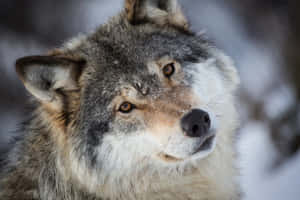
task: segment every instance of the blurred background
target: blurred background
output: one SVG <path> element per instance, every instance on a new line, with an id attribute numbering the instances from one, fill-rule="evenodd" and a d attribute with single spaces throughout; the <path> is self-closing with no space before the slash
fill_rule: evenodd
<path id="1" fill-rule="evenodd" d="M 229 0 L 225 1 L 211 0 L 193 0 L 185 1 L 181 0 L 184 9 L 191 22 L 193 31 L 205 32 L 215 44 L 233 58 L 240 73 L 242 81 L 241 89 L 238 94 L 238 108 L 241 115 L 242 123 L 238 135 L 239 165 L 242 170 L 241 183 L 246 195 L 244 200 L 300 200 L 300 156 L 298 152 L 300 145 L 300 64 L 300 36 L 300 2 L 287 0 Z M 28 55 L 44 53 L 48 50 L 57 47 L 65 40 L 76 35 L 89 32 L 122 9 L 123 0 L 90 0 L 86 1 L 76 0 L 29 0 L 25 1 L 15 0 L 0 0 L 0 7 L 0 122 L 0 153 L 7 150 L 9 140 L 13 135 L 17 135 L 20 124 L 27 114 L 26 110 L 28 95 L 25 91 L 14 70 L 14 63 L 17 58 Z"/>

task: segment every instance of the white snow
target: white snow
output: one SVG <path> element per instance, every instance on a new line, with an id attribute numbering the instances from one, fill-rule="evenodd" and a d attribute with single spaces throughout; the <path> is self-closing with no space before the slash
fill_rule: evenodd
<path id="1" fill-rule="evenodd" d="M 271 169 L 273 162 L 276 158 L 276 152 L 270 141 L 268 134 L 269 130 L 264 124 L 255 122 L 257 123 L 251 123 L 242 129 L 242 136 L 238 144 L 238 148 L 240 153 L 240 158 L 239 163 L 242 170 L 241 181 L 242 186 L 245 193 L 245 200 L 300 200 L 300 189 L 299 191 L 300 183 L 299 175 L 300 163 L 300 154 L 299 154 L 279 168 L 272 170 Z"/>

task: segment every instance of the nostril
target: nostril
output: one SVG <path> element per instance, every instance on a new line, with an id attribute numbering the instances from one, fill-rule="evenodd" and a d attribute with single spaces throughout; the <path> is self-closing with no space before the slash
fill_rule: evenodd
<path id="1" fill-rule="evenodd" d="M 210 119 L 207 113 L 204 117 L 204 123 L 206 124 L 210 124 Z"/>
<path id="2" fill-rule="evenodd" d="M 192 128 L 192 132 L 195 133 L 199 130 L 199 126 L 198 125 L 194 125 Z"/>

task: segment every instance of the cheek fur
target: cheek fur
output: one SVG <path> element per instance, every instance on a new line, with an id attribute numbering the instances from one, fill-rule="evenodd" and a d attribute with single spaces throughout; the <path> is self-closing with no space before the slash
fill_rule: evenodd
<path id="1" fill-rule="evenodd" d="M 190 73 L 192 85 L 193 92 L 195 92 L 201 100 L 202 102 L 207 104 L 217 97 L 221 98 L 224 93 L 226 93 L 226 89 L 225 89 L 223 84 L 221 75 L 218 71 L 215 65 L 217 60 L 213 59 L 208 59 L 206 62 L 202 63 L 193 64 L 187 68 L 192 69 L 187 73 Z"/>

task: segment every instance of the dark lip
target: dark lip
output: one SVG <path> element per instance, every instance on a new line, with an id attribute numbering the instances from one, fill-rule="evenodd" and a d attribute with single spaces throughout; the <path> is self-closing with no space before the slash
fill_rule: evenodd
<path id="1" fill-rule="evenodd" d="M 215 134 L 211 135 L 205 138 L 198 148 L 193 154 L 195 154 L 199 152 L 207 150 L 211 148 L 214 140 L 215 139 L 215 135 L 213 135 Z"/>
<path id="2" fill-rule="evenodd" d="M 192 155 L 194 155 L 202 151 L 203 151 L 207 150 L 211 148 L 216 135 L 215 134 L 211 134 L 213 135 L 210 135 L 203 140 L 203 141 L 197 149 Z M 173 156 L 163 153 L 160 153 L 158 156 L 163 160 L 169 162 L 176 162 L 185 160 L 186 159 L 177 158 Z"/>

